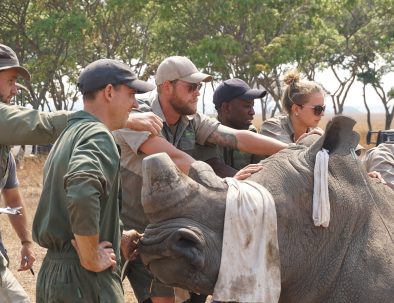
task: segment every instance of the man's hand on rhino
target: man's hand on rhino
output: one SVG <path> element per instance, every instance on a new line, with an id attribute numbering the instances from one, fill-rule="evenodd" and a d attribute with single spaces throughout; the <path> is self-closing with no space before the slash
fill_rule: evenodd
<path id="1" fill-rule="evenodd" d="M 368 172 L 368 175 L 369 177 L 378 179 L 382 184 L 387 185 L 386 181 L 383 178 L 379 172 L 375 171 L 370 171 L 372 172 Z"/>
<path id="2" fill-rule="evenodd" d="M 250 164 L 248 165 L 237 172 L 234 176 L 235 179 L 239 180 L 243 180 L 249 177 L 253 174 L 259 171 L 263 168 L 263 165 L 261 164 Z"/>
<path id="3" fill-rule="evenodd" d="M 147 131 L 151 132 L 151 134 L 155 136 L 159 135 L 163 126 L 163 123 L 160 117 L 156 115 L 152 112 L 149 112 L 139 113 L 134 112 L 130 114 L 129 119 L 127 123 L 127 127 L 137 131 Z"/>
<path id="4" fill-rule="evenodd" d="M 130 260 L 130 261 L 134 260 L 137 256 L 138 255 L 137 246 L 139 240 L 142 236 L 142 234 L 139 234 L 137 231 L 133 230 L 129 230 L 123 232 L 121 240 L 121 250 L 123 255 L 126 260 Z"/>

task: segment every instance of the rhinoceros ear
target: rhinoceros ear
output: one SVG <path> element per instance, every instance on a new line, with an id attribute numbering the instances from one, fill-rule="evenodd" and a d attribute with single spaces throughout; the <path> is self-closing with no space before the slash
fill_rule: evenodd
<path id="1" fill-rule="evenodd" d="M 352 130 L 356 122 L 354 119 L 346 116 L 335 116 L 327 125 L 324 135 L 322 136 L 311 146 L 310 151 L 313 155 L 323 148 L 327 149 L 331 155 L 335 154 L 346 155 L 350 153 L 351 149 L 355 149 L 359 141 L 359 134 Z"/>
<path id="2" fill-rule="evenodd" d="M 226 190 L 227 186 L 223 179 L 217 176 L 214 172 L 211 166 L 204 162 L 199 161 L 195 161 L 191 166 L 189 172 L 189 177 L 191 178 L 198 183 L 207 187 L 211 189 L 218 190 Z"/>

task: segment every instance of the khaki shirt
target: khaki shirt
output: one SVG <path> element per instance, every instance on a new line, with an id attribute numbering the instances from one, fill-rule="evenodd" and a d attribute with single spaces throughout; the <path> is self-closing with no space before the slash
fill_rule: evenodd
<path id="1" fill-rule="evenodd" d="M 121 216 L 125 229 L 135 229 L 142 233 L 149 222 L 144 214 L 141 202 L 141 197 L 142 179 L 141 166 L 142 160 L 146 155 L 138 152 L 139 148 L 146 140 L 149 136 L 149 132 L 137 132 L 126 129 L 122 129 L 113 132 L 115 139 L 121 150 L 122 201 L 122 211 Z M 156 97 L 151 104 L 151 110 L 164 121 L 161 136 L 177 148 L 187 153 L 196 159 L 200 160 L 212 158 L 212 155 L 216 155 L 216 149 L 201 150 L 210 134 L 217 129 L 219 122 L 204 115 L 198 113 L 188 116 L 182 116 L 180 120 L 177 124 L 170 128 L 166 121 L 159 102 L 158 97 Z M 146 107 L 142 110 L 146 112 Z"/>
<path id="2" fill-rule="evenodd" d="M 364 163 L 368 172 L 375 171 L 379 172 L 383 178 L 387 183 L 388 186 L 394 190 L 394 142 L 385 142 L 387 143 L 382 143 L 366 152 L 364 160 Z"/>
<path id="3" fill-rule="evenodd" d="M 218 146 L 220 157 L 223 161 L 226 164 L 232 167 L 237 170 L 239 170 L 250 164 L 254 164 L 260 162 L 260 160 L 264 159 L 264 157 L 257 155 L 251 154 L 235 149 L 227 148 L 229 147 Z M 252 124 L 249 128 L 250 131 L 257 133 L 257 130 Z"/>
<path id="4" fill-rule="evenodd" d="M 267 136 L 278 140 L 285 143 L 294 143 L 294 130 L 289 116 L 280 116 L 274 117 L 267 120 L 263 122 L 259 133 Z"/>

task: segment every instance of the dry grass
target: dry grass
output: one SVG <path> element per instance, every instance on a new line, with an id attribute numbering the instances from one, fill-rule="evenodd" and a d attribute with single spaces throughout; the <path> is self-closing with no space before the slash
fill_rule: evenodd
<path id="1" fill-rule="evenodd" d="M 17 270 L 20 260 L 20 242 L 6 216 L 2 214 L 1 227 L 4 242 L 9 254 L 11 260 L 10 269 L 26 291 L 31 299 L 32 303 L 35 303 L 35 292 L 36 278 L 41 264 L 46 252 L 46 250 L 35 244 L 34 249 L 36 256 L 36 261 L 33 267 L 36 275 L 34 277 L 29 271 L 23 272 L 18 272 Z M 19 188 L 26 206 L 28 215 L 28 221 L 30 230 L 42 187 L 42 182 L 43 166 L 45 161 L 45 157 L 33 157 L 29 156 L 24 158 L 23 169 L 18 169 L 18 177 L 20 184 Z M 137 303 L 130 286 L 126 278 L 124 283 L 125 293 L 125 302 Z"/>
<path id="2" fill-rule="evenodd" d="M 20 190 L 27 207 L 29 227 L 31 230 L 31 225 L 37 205 L 42 186 L 42 181 L 43 165 L 46 158 L 40 157 L 26 157 L 24 161 L 24 168 L 18 170 L 18 176 L 20 183 Z M 8 221 L 3 214 L 3 220 L 1 220 L 1 228 L 4 242 L 8 250 L 11 260 L 10 268 L 25 289 L 29 295 L 33 303 L 35 302 L 35 290 L 36 276 L 31 275 L 29 271 L 25 272 L 17 272 L 19 261 L 20 242 Z M 368 149 L 373 146 L 366 146 L 365 141 L 367 131 L 368 131 L 365 114 L 356 114 L 351 116 L 357 121 L 355 129 L 359 133 L 361 138 L 360 142 Z M 34 269 L 37 274 L 45 254 L 45 249 L 35 245 L 36 260 Z M 373 128 L 375 130 L 383 129 L 384 123 L 384 114 L 374 114 L 372 118 Z M 125 293 L 125 302 L 137 302 L 129 284 L 126 280 L 124 283 Z M 327 121 L 332 117 L 327 115 L 322 121 L 321 127 L 325 128 Z M 256 127 L 260 127 L 262 119 L 256 116 L 255 123 Z"/>

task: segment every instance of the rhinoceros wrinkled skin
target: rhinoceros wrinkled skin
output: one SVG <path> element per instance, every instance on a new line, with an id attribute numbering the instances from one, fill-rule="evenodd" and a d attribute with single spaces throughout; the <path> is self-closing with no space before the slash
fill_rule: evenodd
<path id="1" fill-rule="evenodd" d="M 323 303 L 328 302 L 369 302 L 390 303 L 394 301 L 394 191 L 368 177 L 360 162 L 351 151 L 357 144 L 359 137 L 352 129 L 356 122 L 346 117 L 336 117 L 327 126 L 325 135 L 306 145 L 294 145 L 264 160 L 262 170 L 248 179 L 267 187 L 274 199 L 276 207 L 281 268 L 281 294 L 279 302 Z M 220 262 L 227 186 L 205 163 L 197 162 L 193 164 L 188 177 L 176 169 L 166 154 L 147 157 L 143 162 L 144 177 L 142 193 L 144 210 L 151 223 L 147 228 L 139 248 L 143 261 L 158 278 L 169 285 L 178 286 L 199 293 L 212 294 L 218 274 Z M 330 151 L 328 184 L 331 207 L 331 220 L 328 228 L 314 227 L 312 217 L 313 171 L 316 153 L 323 147 Z M 234 242 L 234 249 L 243 250 Z M 253 233 L 244 236 L 253 238 Z"/>

